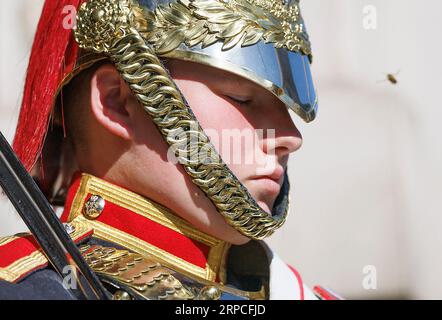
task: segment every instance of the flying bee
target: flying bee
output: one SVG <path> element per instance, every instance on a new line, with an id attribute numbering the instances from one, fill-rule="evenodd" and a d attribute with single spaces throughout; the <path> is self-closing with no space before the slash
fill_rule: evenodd
<path id="1" fill-rule="evenodd" d="M 392 84 L 396 85 L 398 81 L 397 80 L 395 76 L 398 74 L 394 75 L 395 74 L 387 74 L 387 80 L 391 82 Z"/>
<path id="2" fill-rule="evenodd" d="M 378 83 L 385 82 L 385 81 L 389 81 L 391 84 L 396 85 L 398 83 L 397 76 L 399 75 L 400 71 L 399 71 L 394 74 L 388 74 L 386 75 L 386 79 L 378 81 Z"/>

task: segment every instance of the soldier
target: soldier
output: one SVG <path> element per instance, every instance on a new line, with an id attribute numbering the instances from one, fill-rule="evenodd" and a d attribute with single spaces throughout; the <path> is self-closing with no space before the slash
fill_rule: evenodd
<path id="1" fill-rule="evenodd" d="M 283 262 L 262 240 L 283 225 L 289 210 L 289 184 L 286 172 L 288 156 L 300 148 L 303 139 L 288 114 L 290 109 L 308 123 L 316 117 L 317 101 L 310 72 L 311 54 L 310 44 L 300 12 L 298 1 L 271 0 L 161 0 L 46 0 L 32 49 L 20 115 L 14 141 L 14 150 L 53 206 L 58 209 L 68 232 L 89 265 L 114 299 L 314 299 L 314 295 L 303 283 L 297 271 Z M 64 279 L 54 271 L 30 234 L 0 238 L 0 299 L 74 299 Z M 239 161 L 231 161 L 229 143 L 222 138 L 225 132 L 253 132 L 252 142 L 243 143 L 232 154 L 246 156 Z M 70 28 L 73 8 L 77 14 L 75 29 Z M 331 294 L 320 289 L 319 294 L 333 298 Z"/>

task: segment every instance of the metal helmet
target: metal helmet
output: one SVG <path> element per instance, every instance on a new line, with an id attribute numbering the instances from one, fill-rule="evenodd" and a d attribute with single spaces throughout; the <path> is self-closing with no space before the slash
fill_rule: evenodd
<path id="1" fill-rule="evenodd" d="M 315 118 L 317 110 L 317 100 L 310 71 L 310 64 L 312 60 L 310 43 L 299 8 L 299 1 L 264 0 L 89 0 L 79 6 L 74 34 L 76 43 L 82 50 L 76 52 L 76 63 L 64 76 L 54 94 L 76 74 L 100 60 L 107 59 L 111 60 L 144 109 L 149 114 L 167 143 L 174 148 L 177 157 L 194 184 L 202 190 L 229 224 L 246 236 L 253 239 L 262 239 L 270 235 L 285 222 L 289 209 L 289 181 L 286 173 L 281 191 L 270 214 L 263 211 L 244 186 L 222 160 L 199 124 L 185 98 L 171 78 L 161 59 L 171 58 L 200 63 L 237 74 L 267 89 L 308 123 Z M 191 156 L 199 153 L 203 149 L 208 157 L 202 161 L 194 161 Z M 173 134 L 179 132 L 179 136 Z"/>

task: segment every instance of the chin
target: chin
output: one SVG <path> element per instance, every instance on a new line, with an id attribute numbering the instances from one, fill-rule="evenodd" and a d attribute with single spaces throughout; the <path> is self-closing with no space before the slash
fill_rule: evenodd
<path id="1" fill-rule="evenodd" d="M 262 201 L 257 201 L 257 203 L 260 207 L 260 208 L 266 212 L 270 215 L 272 214 L 272 212 L 271 208 L 266 202 Z"/>

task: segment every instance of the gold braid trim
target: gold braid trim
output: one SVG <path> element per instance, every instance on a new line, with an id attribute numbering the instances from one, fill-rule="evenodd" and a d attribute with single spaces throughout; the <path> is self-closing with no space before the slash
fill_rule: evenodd
<path id="1" fill-rule="evenodd" d="M 228 243 L 215 238 L 196 229 L 186 221 L 178 217 L 166 208 L 155 202 L 100 179 L 87 174 L 83 174 L 81 180 L 80 186 L 77 191 L 73 200 L 68 220 L 94 229 L 94 236 L 121 245 L 130 250 L 143 255 L 148 254 L 152 256 L 164 265 L 189 276 L 201 278 L 212 281 L 215 281 L 230 246 Z M 106 201 L 117 205 L 183 235 L 204 244 L 210 248 L 207 259 L 207 265 L 203 268 L 199 267 L 168 252 L 152 245 L 122 230 L 115 229 L 105 223 L 94 220 L 89 220 L 84 217 L 83 212 L 84 207 L 88 194 L 98 195 Z M 221 281 L 225 278 L 220 277 Z"/>
<path id="2" fill-rule="evenodd" d="M 270 235 L 285 222 L 288 211 L 287 205 L 282 214 L 274 217 L 262 210 L 247 190 L 222 160 L 190 109 L 165 68 L 157 57 L 153 48 L 149 46 L 137 30 L 132 27 L 133 15 L 130 6 L 130 0 L 90 0 L 81 6 L 77 18 L 76 40 L 81 48 L 87 49 L 106 54 L 112 60 L 122 76 L 153 121 L 166 141 L 173 149 L 177 158 L 191 178 L 193 183 L 202 190 L 229 224 L 249 238 L 260 240 Z M 204 161 L 199 160 L 199 155 L 205 155 Z"/>
<path id="3" fill-rule="evenodd" d="M 32 270 L 38 267 L 47 263 L 47 259 L 46 258 L 41 251 L 37 250 L 29 255 L 22 258 L 18 260 L 4 268 L 0 268 L 0 279 L 10 282 L 14 282 L 21 277 Z"/>
<path id="4" fill-rule="evenodd" d="M 0 279 L 10 282 L 15 282 L 23 276 L 39 267 L 44 265 L 48 263 L 47 257 L 43 254 L 42 250 L 38 248 L 31 253 L 19 259 L 4 267 L 0 267 Z M 71 225 L 74 227 L 74 231 L 70 235 L 72 240 L 76 241 L 87 234 L 92 232 L 92 229 L 88 226 L 83 224 L 79 224 L 76 218 L 74 221 L 71 221 Z M 30 235 L 30 233 L 22 233 L 14 236 L 2 237 L 0 239 L 0 246 L 2 246 L 26 236 Z"/>

